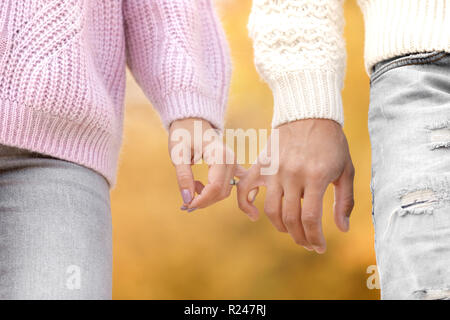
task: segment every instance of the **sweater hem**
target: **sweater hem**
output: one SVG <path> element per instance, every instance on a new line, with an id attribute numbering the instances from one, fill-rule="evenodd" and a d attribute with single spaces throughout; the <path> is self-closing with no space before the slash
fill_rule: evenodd
<path id="1" fill-rule="evenodd" d="M 223 121 L 224 117 L 224 109 L 226 108 L 214 99 L 194 92 L 184 91 L 180 91 L 164 97 L 153 99 L 152 102 L 160 114 L 162 122 L 167 131 L 172 122 L 176 120 L 188 118 L 201 118 L 211 123 L 211 125 L 222 132 L 224 127 Z"/>
<path id="2" fill-rule="evenodd" d="M 118 137 L 100 128 L 93 127 L 87 123 L 79 123 L 51 115 L 45 112 L 28 107 L 16 101 L 1 99 L 0 104 L 0 144 L 28 150 L 79 164 L 100 173 L 107 181 L 111 189 L 116 185 L 116 170 L 121 138 L 120 133 Z"/>
<path id="3" fill-rule="evenodd" d="M 443 1 L 433 0 L 363 0 L 358 0 L 359 4 L 363 13 L 365 21 L 365 65 L 367 73 L 370 75 L 376 63 L 392 58 L 412 53 L 422 53 L 438 51 L 450 52 L 450 12 L 449 8 L 445 8 Z"/>
<path id="4" fill-rule="evenodd" d="M 342 83 L 342 79 L 337 73 L 332 71 L 312 70 L 304 70 L 297 72 L 292 72 L 279 75 L 269 81 L 274 97 L 274 111 L 272 123 L 272 127 L 275 128 L 284 123 L 304 119 L 318 118 L 334 120 L 343 126 L 344 120 L 341 95 Z"/>

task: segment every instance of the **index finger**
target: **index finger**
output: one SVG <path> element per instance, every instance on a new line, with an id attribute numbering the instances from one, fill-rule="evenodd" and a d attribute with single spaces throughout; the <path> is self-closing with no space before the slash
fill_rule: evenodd
<path id="1" fill-rule="evenodd" d="M 249 196 L 254 189 L 256 193 L 259 185 L 263 185 L 260 177 L 259 170 L 260 170 L 258 165 L 253 165 L 245 174 L 240 176 L 241 178 L 237 186 L 237 197 L 239 208 L 245 213 L 246 213 L 251 220 L 255 221 L 258 219 L 259 215 L 258 209 L 253 204 L 253 199 L 249 199 Z"/>
<path id="2" fill-rule="evenodd" d="M 208 176 L 209 183 L 205 186 L 199 195 L 193 199 L 189 206 L 190 209 L 203 208 L 207 207 L 220 200 L 225 198 L 228 195 L 231 188 L 230 182 L 232 177 L 234 176 L 234 165 L 215 164 L 217 165 L 211 165 L 209 169 Z"/>

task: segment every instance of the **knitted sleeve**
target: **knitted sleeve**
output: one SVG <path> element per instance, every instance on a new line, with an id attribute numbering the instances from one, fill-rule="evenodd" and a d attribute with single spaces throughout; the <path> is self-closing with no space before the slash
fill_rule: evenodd
<path id="1" fill-rule="evenodd" d="M 210 122 L 214 127 L 222 129 L 224 114 L 228 93 L 231 72 L 229 52 L 225 36 L 210 0 L 124 0 L 125 35 L 126 39 L 128 65 L 136 80 L 159 113 L 166 129 L 174 120 L 191 117 L 201 118 Z"/>
<path id="2" fill-rule="evenodd" d="M 249 34 L 253 41 L 256 68 L 261 76 L 268 84 L 272 90 L 274 97 L 274 112 L 272 126 L 276 127 L 284 123 L 301 119 L 312 118 L 323 118 L 332 119 L 343 125 L 343 115 L 341 94 L 345 69 L 346 56 L 343 35 L 344 18 L 343 13 L 343 0 L 253 0 L 253 5 L 248 24 Z"/>

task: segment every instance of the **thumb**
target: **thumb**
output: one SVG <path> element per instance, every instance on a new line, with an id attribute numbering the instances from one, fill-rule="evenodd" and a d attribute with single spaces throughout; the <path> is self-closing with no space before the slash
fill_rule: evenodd
<path id="1" fill-rule="evenodd" d="M 241 179 L 244 179 L 248 174 L 249 170 L 246 169 L 242 166 L 238 164 L 236 168 L 235 176 Z M 247 197 L 248 202 L 253 203 L 259 191 L 259 186 L 255 188 L 251 189 L 248 194 Z M 261 185 L 264 183 L 261 177 L 259 176 L 255 182 L 256 185 Z"/>
<path id="2" fill-rule="evenodd" d="M 194 196 L 195 192 L 195 188 L 196 188 L 192 171 L 190 165 L 186 164 L 182 164 L 178 165 L 175 165 L 176 175 L 184 206 L 185 205 L 189 204 L 192 200 Z"/>
<path id="3" fill-rule="evenodd" d="M 244 179 L 242 180 L 245 181 L 245 179 L 248 175 L 250 169 L 248 170 L 246 169 L 242 166 L 238 164 L 236 168 L 235 175 L 237 177 L 240 179 Z M 253 203 L 259 191 L 259 187 L 255 187 L 249 191 L 247 196 L 247 200 L 249 203 Z M 263 184 L 263 182 L 259 181 L 259 178 L 254 184 L 259 185 Z M 251 210 L 254 212 L 254 210 L 250 209 Z"/>
<path id="4" fill-rule="evenodd" d="M 349 221 L 350 215 L 354 206 L 354 194 L 353 190 L 354 172 L 354 167 L 350 161 L 337 181 L 334 183 L 335 187 L 335 193 L 334 214 L 335 222 L 337 226 L 341 231 L 346 232 L 349 230 Z"/>
<path id="5" fill-rule="evenodd" d="M 239 208 L 248 215 L 249 218 L 253 221 L 257 220 L 259 216 L 258 209 L 253 205 L 253 201 L 254 201 L 259 189 L 258 187 L 264 185 L 264 182 L 260 175 L 260 169 L 259 165 L 254 165 L 248 169 L 246 173 L 242 175 L 237 186 L 237 195 Z"/>

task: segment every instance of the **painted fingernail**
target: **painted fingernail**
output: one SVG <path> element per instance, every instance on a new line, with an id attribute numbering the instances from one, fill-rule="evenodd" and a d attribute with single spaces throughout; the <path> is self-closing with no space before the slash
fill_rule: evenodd
<path id="1" fill-rule="evenodd" d="M 181 192 L 182 198 L 184 203 L 186 204 L 190 203 L 192 199 L 190 191 L 186 189 L 183 189 Z"/>
<path id="2" fill-rule="evenodd" d="M 183 205 L 183 206 L 180 207 L 180 210 L 187 210 L 188 208 L 188 207 Z"/>
<path id="3" fill-rule="evenodd" d="M 186 210 L 188 211 L 186 212 L 190 212 L 189 213 L 194 211 L 198 208 L 191 208 Z"/>

